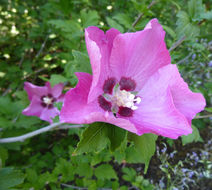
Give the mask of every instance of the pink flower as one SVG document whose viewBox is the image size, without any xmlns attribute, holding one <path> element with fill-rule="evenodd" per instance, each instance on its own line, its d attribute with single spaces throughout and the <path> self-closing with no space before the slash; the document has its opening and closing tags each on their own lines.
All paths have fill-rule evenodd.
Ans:
<svg viewBox="0 0 212 190">
<path fill-rule="evenodd" d="M 153 19 L 147 25 L 144 30 L 133 33 L 128 33 L 122 34 L 114 28 L 109 30 L 105 33 L 96 27 L 88 27 L 85 31 L 85 36 L 87 48 L 91 63 L 93 75 L 85 73 L 76 73 L 79 80 L 78 84 L 75 88 L 68 91 L 65 96 L 64 104 L 61 111 L 60 118 L 62 122 L 81 124 L 97 122 L 105 122 L 113 124 L 134 133 L 141 135 L 145 133 L 153 133 L 175 139 L 182 135 L 186 135 L 192 132 L 191 121 L 195 114 L 204 109 L 205 103 L 204 97 L 199 93 L 194 93 L 189 90 L 188 85 L 184 82 L 179 73 L 176 65 L 171 65 L 171 59 L 164 41 L 165 33 L 157 19 Z"/>
<path fill-rule="evenodd" d="M 54 102 L 59 102 L 63 101 L 64 94 L 63 96 L 62 92 L 63 88 L 63 84 L 62 83 L 55 85 L 52 89 L 49 82 L 46 82 L 45 86 L 42 87 L 34 85 L 28 82 L 24 82 L 24 88 L 26 91 L 28 95 L 28 97 L 31 102 L 29 106 L 21 112 L 25 115 L 30 116 L 36 116 L 43 120 L 47 121 L 51 123 L 52 123 L 52 118 L 53 118 L 58 115 L 59 115 L 59 110 L 55 107 L 53 106 Z"/>
</svg>

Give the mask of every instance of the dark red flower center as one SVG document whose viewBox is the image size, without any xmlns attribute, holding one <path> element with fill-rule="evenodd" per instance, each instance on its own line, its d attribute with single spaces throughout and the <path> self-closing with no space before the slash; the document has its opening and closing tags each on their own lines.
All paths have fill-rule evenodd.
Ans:
<svg viewBox="0 0 212 190">
<path fill-rule="evenodd" d="M 46 108 L 50 109 L 54 107 L 53 103 L 54 104 L 55 101 L 56 103 L 56 98 L 53 97 L 52 94 L 47 94 L 49 95 L 45 95 L 41 97 L 41 105 L 44 107 L 48 107 Z"/>
<path fill-rule="evenodd" d="M 136 87 L 136 84 L 134 80 L 128 77 L 122 77 L 118 83 L 116 79 L 116 78 L 113 77 L 106 79 L 103 85 L 103 90 L 104 94 L 99 96 L 98 98 L 98 102 L 101 108 L 106 111 L 113 112 L 114 116 L 119 117 L 117 116 L 130 117 L 132 116 L 134 111 L 138 108 L 137 106 L 140 102 L 141 101 L 140 97 L 136 96 L 134 91 Z"/>
</svg>

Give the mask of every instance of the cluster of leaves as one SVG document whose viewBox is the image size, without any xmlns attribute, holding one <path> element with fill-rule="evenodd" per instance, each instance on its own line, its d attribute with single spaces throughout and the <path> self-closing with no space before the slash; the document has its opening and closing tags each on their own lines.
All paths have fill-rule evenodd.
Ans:
<svg viewBox="0 0 212 190">
<path fill-rule="evenodd" d="M 122 0 L 112 1 L 86 0 L 81 1 L 75 0 L 47 0 L 10 1 L 2 0 L 0 7 L 0 46 L 1 50 L 0 55 L 1 70 L 0 75 L 0 91 L 2 95 L 0 99 L 0 138 L 20 135 L 48 125 L 35 117 L 27 117 L 21 114 L 22 110 L 28 105 L 27 95 L 23 90 L 23 82 L 27 80 L 39 85 L 43 85 L 45 81 L 50 81 L 52 85 L 62 82 L 68 86 L 65 90 L 75 86 L 77 82 L 74 72 L 91 72 L 89 61 L 84 42 L 84 28 L 93 24 L 104 30 L 113 27 L 123 32 L 141 30 L 151 18 L 157 17 L 167 34 L 166 38 L 167 46 L 171 47 L 174 42 L 185 36 L 185 42 L 175 51 L 171 51 L 172 62 L 178 64 L 183 77 L 189 84 L 194 91 L 201 91 L 207 100 L 208 107 L 211 105 L 212 86 L 210 81 L 212 64 L 211 59 L 212 40 L 211 29 L 212 12 L 208 2 L 200 0 L 190 0 L 186 2 L 182 0 L 175 1 L 155 0 L 153 6 L 149 9 L 150 0 L 128 0 L 124 4 Z M 146 172 L 151 158 L 155 152 L 156 135 L 150 134 L 139 136 L 129 133 L 117 127 L 101 123 L 94 123 L 87 128 L 65 131 L 56 131 L 19 143 L 0 145 L 0 189 L 9 189 L 14 187 L 18 189 L 73 189 L 77 186 L 92 189 L 104 187 L 115 189 L 127 189 L 131 187 L 141 189 L 154 189 L 154 185 L 140 175 Z M 193 125 L 193 134 L 181 137 L 183 145 L 204 140 L 200 137 L 199 130 L 208 126 L 208 120 L 194 120 Z M 144 172 L 139 172 L 131 167 L 127 167 L 126 163 L 130 164 L 139 163 L 145 164 L 145 168 L 141 165 Z M 142 18 L 133 28 L 132 24 L 139 13 L 143 14 Z M 168 145 L 172 145 L 173 141 L 167 140 Z M 206 108 L 208 112 L 212 112 L 211 108 Z"/>
</svg>

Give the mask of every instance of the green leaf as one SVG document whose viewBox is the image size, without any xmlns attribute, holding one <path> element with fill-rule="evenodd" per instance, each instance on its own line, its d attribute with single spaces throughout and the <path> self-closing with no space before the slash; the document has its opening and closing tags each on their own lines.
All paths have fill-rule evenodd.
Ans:
<svg viewBox="0 0 212 190">
<path fill-rule="evenodd" d="M 199 130 L 193 125 L 192 124 L 192 129 L 193 129 L 192 133 L 186 136 L 184 134 L 182 137 L 182 144 L 185 145 L 189 143 L 196 142 L 203 142 L 203 141 L 199 133 Z"/>
<path fill-rule="evenodd" d="M 0 168 L 5 165 L 5 161 L 6 161 L 8 157 L 8 153 L 7 149 L 4 148 L 0 146 Z"/>
<path fill-rule="evenodd" d="M 72 20 L 61 20 L 57 19 L 59 20 L 52 20 L 48 21 L 48 23 L 54 26 L 58 29 L 62 30 L 65 33 L 61 33 L 63 36 L 70 40 L 75 39 L 77 37 L 79 37 L 83 35 L 83 31 L 81 30 L 81 26 L 76 22 Z"/>
<path fill-rule="evenodd" d="M 127 181 L 131 182 L 134 181 L 134 180 L 136 176 L 136 172 L 133 168 L 129 168 L 125 167 L 123 168 L 122 169 L 122 170 L 124 174 L 122 178 Z"/>
<path fill-rule="evenodd" d="M 186 12 L 182 11 L 179 11 L 177 15 L 178 19 L 177 20 L 177 26 L 176 31 L 178 38 L 180 38 L 184 36 L 186 36 L 186 39 L 190 39 L 195 37 L 199 35 L 200 31 L 199 27 L 194 23 L 191 22 L 189 18 L 189 16 Z"/>
<path fill-rule="evenodd" d="M 83 133 L 79 143 L 78 142 L 77 148 L 75 151 L 76 154 L 80 154 L 88 152 L 98 152 L 104 149 L 107 145 L 109 141 L 108 137 L 107 136 L 107 125 L 104 123 L 92 123 L 88 128 L 87 127 Z"/>
<path fill-rule="evenodd" d="M 72 64 L 74 64 L 75 68 L 75 70 L 74 68 L 75 72 L 83 72 L 92 73 L 91 68 L 90 61 L 88 55 L 85 53 L 80 52 L 75 50 L 73 50 L 72 53 L 74 57 L 74 60 Z"/>
<path fill-rule="evenodd" d="M 109 144 L 110 146 L 110 150 L 113 151 L 114 151 L 120 147 L 125 141 L 127 132 L 124 130 L 116 126 L 106 123 L 94 123 L 83 132 L 82 137 L 79 143 L 75 152 L 76 154 L 80 154 L 86 152 L 98 152 L 102 150 Z"/>
<path fill-rule="evenodd" d="M 106 20 L 108 24 L 110 27 L 118 29 L 119 31 L 123 33 L 124 32 L 124 28 L 113 19 L 109 18 L 111 17 L 106 17 Z"/>
<path fill-rule="evenodd" d="M 111 179 L 118 179 L 117 175 L 112 166 L 108 164 L 103 164 L 99 166 L 95 169 L 95 176 L 99 179 L 105 180 L 106 179 L 110 180 Z"/>
<path fill-rule="evenodd" d="M 206 108 L 204 109 L 208 112 L 211 112 L 212 114 L 212 107 L 208 108 Z"/>
<path fill-rule="evenodd" d="M 62 158 L 61 157 L 57 163 L 56 167 L 53 172 L 53 174 L 57 176 L 62 174 L 61 181 L 65 182 L 70 181 L 74 179 L 75 169 L 70 161 L 68 161 Z"/>
<path fill-rule="evenodd" d="M 55 102 L 54 105 L 58 110 L 61 110 L 62 108 L 63 102 Z"/>
<path fill-rule="evenodd" d="M 174 39 L 176 38 L 176 33 L 172 30 L 173 29 L 165 25 L 163 25 L 163 29 Z"/>
<path fill-rule="evenodd" d="M 98 24 L 99 20 L 99 16 L 97 11 L 91 10 L 87 12 L 86 10 L 82 10 L 80 13 L 83 25 L 83 28 L 85 28 L 89 26 L 96 25 Z"/>
<path fill-rule="evenodd" d="M 202 20 L 201 15 L 202 14 L 205 12 L 205 7 L 202 2 L 202 0 L 190 0 L 188 3 L 188 11 L 189 15 L 193 21 L 200 21 Z"/>
<path fill-rule="evenodd" d="M 76 169 L 76 172 L 78 175 L 83 177 L 84 176 L 87 178 L 91 178 L 93 174 L 93 173 L 92 169 L 88 163 L 80 163 Z"/>
<path fill-rule="evenodd" d="M 125 158 L 126 156 L 126 153 L 121 151 L 116 151 L 116 153 L 115 151 L 113 155 L 115 159 L 115 161 L 117 161 L 120 165 Z"/>
<path fill-rule="evenodd" d="M 110 147 L 111 151 L 114 151 L 119 148 L 124 141 L 127 135 L 127 131 L 118 127 L 113 125 L 107 124 L 107 135 L 110 141 Z"/>
<path fill-rule="evenodd" d="M 131 28 L 132 27 L 132 23 L 134 21 L 132 21 L 130 16 L 129 18 L 129 15 L 123 13 L 119 13 L 114 16 L 112 17 L 119 22 L 121 24 L 127 28 Z"/>
<path fill-rule="evenodd" d="M 132 133 L 127 133 L 129 134 L 128 136 L 129 140 L 133 142 L 134 143 L 134 147 L 130 147 L 130 149 L 128 149 L 127 156 L 127 161 L 134 163 L 144 163 L 145 165 L 145 172 L 146 174 L 151 157 L 154 155 L 156 146 L 155 143 L 157 139 L 157 136 L 153 134 L 144 134 L 141 136 L 136 135 Z"/>
<path fill-rule="evenodd" d="M 0 189 L 2 190 L 6 190 L 12 187 L 14 187 L 19 184 L 21 184 L 24 180 L 24 175 L 20 172 L 16 170 L 15 170 L 12 168 L 3 168 L 1 169 L 0 170 Z"/>
<path fill-rule="evenodd" d="M 205 12 L 200 15 L 202 19 L 210 20 L 211 22 L 212 18 L 212 11 L 207 11 L 209 12 Z"/>
<path fill-rule="evenodd" d="M 50 82 L 52 87 L 59 83 L 62 83 L 67 82 L 67 79 L 61 75 L 57 74 L 52 74 L 50 79 L 49 82 Z"/>
</svg>

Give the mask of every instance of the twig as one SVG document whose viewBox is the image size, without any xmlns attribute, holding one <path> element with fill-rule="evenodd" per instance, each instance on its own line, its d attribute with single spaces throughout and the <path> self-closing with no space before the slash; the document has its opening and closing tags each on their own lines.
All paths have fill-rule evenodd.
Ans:
<svg viewBox="0 0 212 190">
<path fill-rule="evenodd" d="M 19 63 L 19 67 L 21 68 L 23 62 L 25 57 L 25 53 L 24 53 L 21 58 L 20 62 Z"/>
<path fill-rule="evenodd" d="M 36 55 L 35 58 L 38 58 L 42 52 L 45 46 L 49 36 L 48 34 L 45 39 L 40 48 L 40 49 Z"/>
<path fill-rule="evenodd" d="M 190 54 L 181 60 L 176 63 L 177 65 L 183 63 L 189 58 L 193 55 L 192 54 L 191 52 Z"/>
<path fill-rule="evenodd" d="M 206 118 L 212 117 L 212 114 L 208 114 L 208 115 L 197 116 L 193 119 L 197 119 Z"/>
<path fill-rule="evenodd" d="M 140 13 L 137 17 L 135 21 L 133 22 L 132 27 L 133 29 L 135 27 L 140 20 L 144 14 L 145 13 Z M 156 2 L 157 1 L 153 0 L 148 6 L 147 9 L 150 9 Z M 128 33 L 130 30 L 129 28 Z"/>
<path fill-rule="evenodd" d="M 65 187 L 68 187 L 73 189 L 82 190 L 87 190 L 89 188 L 80 187 L 72 185 L 66 184 L 62 184 L 64 183 L 60 184 Z"/>
<path fill-rule="evenodd" d="M 6 96 L 9 92 L 11 89 L 9 86 L 3 93 L 2 96 Z"/>
<path fill-rule="evenodd" d="M 27 75 L 24 77 L 22 78 L 24 79 L 28 78 L 33 75 L 37 74 L 47 69 L 48 68 L 41 68 L 37 70 L 33 73 L 31 73 Z"/>
<path fill-rule="evenodd" d="M 184 37 L 181 37 L 178 41 L 173 44 L 169 50 L 169 52 L 170 52 L 180 45 L 186 38 L 186 36 L 182 36 Z"/>
<path fill-rule="evenodd" d="M 0 143 L 7 143 L 18 142 L 22 142 L 27 139 L 42 133 L 44 133 L 51 130 L 56 128 L 57 127 L 59 128 L 57 129 L 64 129 L 78 127 L 84 127 L 84 125 L 69 125 L 69 128 L 67 124 L 65 128 L 61 127 L 61 128 L 59 126 L 64 124 L 62 123 L 54 123 L 52 124 L 47 126 L 32 132 L 28 133 L 27 134 L 16 137 L 14 137 L 4 138 L 0 139 Z"/>
</svg>

